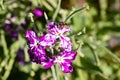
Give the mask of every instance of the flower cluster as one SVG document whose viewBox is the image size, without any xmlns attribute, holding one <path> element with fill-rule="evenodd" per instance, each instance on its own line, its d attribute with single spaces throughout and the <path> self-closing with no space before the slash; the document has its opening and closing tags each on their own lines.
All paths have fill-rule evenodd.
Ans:
<svg viewBox="0 0 120 80">
<path fill-rule="evenodd" d="M 70 31 L 70 28 L 67 24 L 66 26 L 58 24 L 54 22 L 50 22 L 47 26 L 47 33 L 43 35 L 41 35 L 38 39 L 38 37 L 35 32 L 31 30 L 27 30 L 26 33 L 26 37 L 28 41 L 28 44 L 29 48 L 28 52 L 30 56 L 30 60 L 33 62 L 40 64 L 44 67 L 42 68 L 49 68 L 55 64 L 58 63 L 60 64 L 62 71 L 66 73 L 74 71 L 73 70 L 72 62 L 75 58 L 77 53 L 74 51 L 72 51 L 72 43 L 70 39 L 70 38 L 65 36 L 65 33 Z"/>
</svg>

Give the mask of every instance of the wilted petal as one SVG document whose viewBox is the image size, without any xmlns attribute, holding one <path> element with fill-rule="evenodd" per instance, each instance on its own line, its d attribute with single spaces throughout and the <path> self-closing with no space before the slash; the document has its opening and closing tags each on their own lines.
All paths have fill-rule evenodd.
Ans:
<svg viewBox="0 0 120 80">
<path fill-rule="evenodd" d="M 54 65 L 53 61 L 54 60 L 46 56 L 42 56 L 41 59 L 41 64 L 43 67 L 44 68 L 49 68 L 53 65 Z"/>
<path fill-rule="evenodd" d="M 25 56 L 24 49 L 22 48 L 20 48 L 17 52 L 16 58 L 20 66 L 24 65 L 25 61 Z"/>
<path fill-rule="evenodd" d="M 6 32 L 10 33 L 12 30 L 12 26 L 14 25 L 10 23 L 8 24 L 4 24 L 4 26 L 3 27 Z"/>
<path fill-rule="evenodd" d="M 63 72 L 68 73 L 73 72 L 73 67 L 71 62 L 63 62 L 65 63 L 60 63 L 61 68 Z"/>
<path fill-rule="evenodd" d="M 61 43 L 62 48 L 66 51 L 71 51 L 72 47 L 72 44 L 70 38 L 66 37 L 60 37 Z"/>
<path fill-rule="evenodd" d="M 56 42 L 56 36 L 55 36 L 51 34 L 47 34 L 40 37 L 40 45 L 45 46 L 50 46 Z"/>
<path fill-rule="evenodd" d="M 63 58 L 64 58 L 65 61 L 69 61 L 74 60 L 77 54 L 78 53 L 74 51 L 68 52 L 64 51 L 66 52 L 63 52 L 61 53 Z"/>
<path fill-rule="evenodd" d="M 15 40 L 18 40 L 18 32 L 16 31 L 11 31 L 10 34 Z"/>
</svg>

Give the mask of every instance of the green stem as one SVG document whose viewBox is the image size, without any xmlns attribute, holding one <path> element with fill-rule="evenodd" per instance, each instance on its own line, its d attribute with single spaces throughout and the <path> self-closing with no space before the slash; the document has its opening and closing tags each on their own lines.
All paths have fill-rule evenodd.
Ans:
<svg viewBox="0 0 120 80">
<path fill-rule="evenodd" d="M 7 64 L 9 57 L 5 57 L 1 63 L 0 64 L 0 73 L 2 71 L 4 66 Z"/>
<path fill-rule="evenodd" d="M 58 4 L 55 12 L 53 15 L 53 19 L 52 19 L 54 22 L 60 9 L 61 1 L 62 0 L 58 0 Z"/>
<path fill-rule="evenodd" d="M 34 22 L 33 15 L 32 13 L 29 13 L 28 16 L 30 18 L 31 22 Z"/>
<path fill-rule="evenodd" d="M 39 29 L 37 25 L 35 19 L 34 21 L 33 13 L 29 13 L 28 16 L 30 19 L 33 25 L 34 27 L 35 25 L 34 29 L 37 33 Z"/>
<path fill-rule="evenodd" d="M 83 76 L 82 71 L 79 69 L 77 69 L 77 73 L 79 77 L 78 76 L 79 80 L 83 80 L 84 79 Z M 75 40 L 75 36 L 73 34 L 72 39 L 73 46 L 76 50 L 77 47 L 77 44 Z M 78 66 L 81 66 L 80 56 L 76 56 L 76 64 L 78 64 Z M 79 53 L 78 51 L 77 53 Z M 76 78 L 76 80 L 77 80 L 77 79 Z"/>
<path fill-rule="evenodd" d="M 13 49 L 11 49 L 10 55 L 10 59 L 8 65 L 5 66 L 6 71 L 5 72 L 2 78 L 2 80 L 7 80 L 11 72 L 13 65 L 15 61 L 15 50 Z"/>
<path fill-rule="evenodd" d="M 116 63 L 117 61 L 120 65 L 120 58 L 113 53 L 105 47 L 103 46 L 98 46 L 101 48 L 105 51 L 115 60 L 116 60 Z"/>
<path fill-rule="evenodd" d="M 67 17 L 64 22 L 66 22 L 71 18 L 77 13 L 81 11 L 82 10 L 86 9 L 86 7 L 83 7 L 79 9 L 77 10 L 76 10 Z"/>
<path fill-rule="evenodd" d="M 55 65 L 57 71 L 56 72 L 57 79 L 60 80 L 60 69 L 58 64 Z"/>
<path fill-rule="evenodd" d="M 0 3 L 1 8 L 4 10 L 3 0 L 1 0 Z"/>
<path fill-rule="evenodd" d="M 54 66 L 52 66 L 51 69 L 53 76 L 54 80 L 57 80 L 56 74 Z"/>
<path fill-rule="evenodd" d="M 87 44 L 89 48 L 90 48 L 93 53 L 94 59 L 95 57 L 96 65 L 100 65 L 100 61 L 97 54 L 96 53 L 94 48 L 89 44 Z"/>
<path fill-rule="evenodd" d="M 69 80 L 69 77 L 65 75 L 65 80 Z"/>
<path fill-rule="evenodd" d="M 8 78 L 13 66 L 15 59 L 15 57 L 14 57 L 12 58 L 11 58 L 7 66 L 6 65 L 6 70 L 2 78 L 2 80 L 7 80 L 7 78 Z"/>
<path fill-rule="evenodd" d="M 4 34 L 4 31 L 1 31 L 1 41 L 3 48 L 4 54 L 7 58 L 8 56 L 8 51 L 6 42 Z"/>
<path fill-rule="evenodd" d="M 47 14 L 44 12 L 44 16 L 47 23 L 49 22 Z"/>
<path fill-rule="evenodd" d="M 6 69 L 2 78 L 2 80 L 7 80 L 10 74 L 13 67 L 15 61 L 16 53 L 20 47 L 21 43 L 22 42 L 24 42 L 20 40 L 19 42 L 19 40 L 15 42 L 11 45 L 10 50 L 10 59 L 8 63 L 8 64 L 5 65 L 5 69 Z"/>
<path fill-rule="evenodd" d="M 80 78 L 75 80 L 84 80 L 83 71 L 79 69 L 77 69 L 78 78 Z M 79 66 L 83 65 L 81 63 L 81 61 L 80 56 L 77 56 L 76 59 L 76 64 Z"/>
<path fill-rule="evenodd" d="M 112 59 L 116 60 L 116 62 L 120 64 L 120 58 L 113 53 L 104 46 L 100 45 L 98 45 L 98 44 L 94 42 L 90 42 L 89 40 L 86 40 L 86 38 L 82 38 L 86 43 L 95 45 L 96 47 L 101 49 L 102 50 L 103 50 L 108 54 L 112 57 L 110 58 L 114 58 Z"/>
<path fill-rule="evenodd" d="M 64 76 L 65 80 L 72 80 L 70 79 L 71 75 L 70 73 L 64 73 Z"/>
</svg>

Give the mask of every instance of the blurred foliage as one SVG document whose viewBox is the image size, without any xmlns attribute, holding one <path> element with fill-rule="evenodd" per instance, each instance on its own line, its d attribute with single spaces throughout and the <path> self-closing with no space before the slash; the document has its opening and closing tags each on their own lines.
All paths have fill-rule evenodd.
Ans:
<svg viewBox="0 0 120 80">
<path fill-rule="evenodd" d="M 87 3 L 89 6 L 89 10 L 83 10 L 74 15 L 72 18 L 67 21 L 67 23 L 71 26 L 72 32 L 68 35 L 70 36 L 73 43 L 73 49 L 75 50 L 77 49 L 78 54 L 76 60 L 72 62 L 74 62 L 74 72 L 72 73 L 63 73 L 59 70 L 59 66 L 56 66 L 59 75 L 59 79 L 57 80 L 65 80 L 64 75 L 65 76 L 69 77 L 66 80 L 120 80 L 120 26 L 120 1 L 118 0 L 66 0 L 62 0 L 61 5 L 59 8 L 59 10 L 58 14 L 55 14 L 55 11 L 58 5 L 58 0 L 0 0 L 0 80 L 53 80 L 52 74 L 50 69 L 44 69 L 38 64 L 37 64 L 30 62 L 28 53 L 27 52 L 28 49 L 27 44 L 25 37 L 25 31 L 28 29 L 32 29 L 36 31 L 38 35 L 39 35 L 45 32 L 47 22 L 55 20 L 56 22 L 60 22 L 65 20 L 68 15 L 69 15 L 76 10 L 81 8 L 85 6 Z M 3 28 L 5 22 L 10 14 L 14 14 L 15 18 L 13 22 L 14 26 L 19 29 L 18 34 L 18 40 L 16 40 L 9 35 Z M 30 18 L 29 13 L 33 13 L 34 8 L 38 7 L 44 11 L 48 17 L 48 21 L 46 21 L 46 17 L 44 16 L 40 18 L 35 18 L 37 17 L 33 16 L 34 22 L 31 22 L 24 28 L 21 27 L 21 23 L 25 21 L 26 19 L 30 21 Z M 25 56 L 25 61 L 24 65 L 20 65 L 16 57 L 18 49 L 21 48 L 25 49 L 24 50 Z"/>
</svg>

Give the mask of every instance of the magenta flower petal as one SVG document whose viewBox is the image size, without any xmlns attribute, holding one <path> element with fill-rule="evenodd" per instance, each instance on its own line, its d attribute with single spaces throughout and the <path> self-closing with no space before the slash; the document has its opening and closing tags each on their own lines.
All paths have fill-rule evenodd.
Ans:
<svg viewBox="0 0 120 80">
<path fill-rule="evenodd" d="M 73 67 L 71 62 L 63 62 L 65 63 L 60 63 L 61 68 L 63 72 L 68 73 L 73 72 Z"/>
<path fill-rule="evenodd" d="M 72 49 L 72 43 L 70 39 L 71 38 L 65 37 L 60 37 L 61 43 L 60 43 L 62 47 L 65 51 L 71 51 Z"/>
<path fill-rule="evenodd" d="M 27 30 L 26 33 L 26 38 L 29 38 L 27 39 L 32 38 L 33 38 L 37 37 L 35 32 L 31 30 Z"/>
<path fill-rule="evenodd" d="M 71 30 L 69 26 L 67 27 L 65 27 L 61 28 L 62 33 L 65 34 L 65 33 L 70 31 Z"/>
<path fill-rule="evenodd" d="M 41 64 L 43 68 L 50 68 L 53 64 L 54 66 L 53 60 L 54 59 L 52 59 L 47 56 L 42 56 L 41 59 Z"/>
<path fill-rule="evenodd" d="M 63 52 L 61 53 L 62 55 L 63 58 L 64 56 L 64 60 L 69 61 L 74 60 L 77 54 L 77 52 L 73 51 L 69 52 Z"/>
<path fill-rule="evenodd" d="M 47 34 L 40 37 L 40 44 L 43 46 L 50 46 L 54 44 L 55 44 L 56 40 L 56 36 L 55 36 L 51 34 Z"/>
<path fill-rule="evenodd" d="M 29 41 L 28 39 L 28 43 L 30 44 L 28 44 L 31 50 L 35 49 L 33 50 L 35 50 L 36 49 L 39 43 L 37 42 L 40 42 L 36 39 L 34 38 Z M 35 47 L 36 47 L 36 48 L 35 48 Z"/>
<path fill-rule="evenodd" d="M 31 30 L 27 30 L 26 32 L 26 36 L 27 40 L 31 43 L 34 43 L 34 40 L 38 39 L 37 38 L 37 36 L 35 32 Z"/>
<path fill-rule="evenodd" d="M 46 53 L 44 49 L 41 45 L 38 45 L 38 47 L 35 47 L 33 51 L 35 52 L 33 53 L 39 56 L 40 55 L 46 55 Z"/>
</svg>

